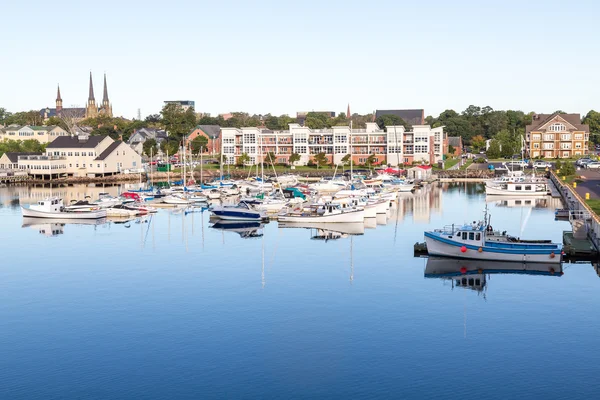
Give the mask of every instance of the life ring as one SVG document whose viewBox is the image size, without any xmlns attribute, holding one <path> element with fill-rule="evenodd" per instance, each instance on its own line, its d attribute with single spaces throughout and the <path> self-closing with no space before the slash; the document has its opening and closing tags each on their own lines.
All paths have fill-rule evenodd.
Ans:
<svg viewBox="0 0 600 400">
<path fill-rule="evenodd" d="M 479 247 L 478 251 L 480 254 L 483 250 L 482 247 Z"/>
<path fill-rule="evenodd" d="M 550 258 L 555 258 L 555 253 L 553 252 L 550 253 Z"/>
</svg>

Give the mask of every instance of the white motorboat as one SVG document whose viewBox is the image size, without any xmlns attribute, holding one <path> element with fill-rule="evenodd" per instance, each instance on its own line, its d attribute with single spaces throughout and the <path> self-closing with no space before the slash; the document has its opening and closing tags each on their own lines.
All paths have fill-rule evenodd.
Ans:
<svg viewBox="0 0 600 400">
<path fill-rule="evenodd" d="M 266 198 L 262 201 L 253 206 L 257 210 L 262 210 L 270 214 L 277 213 L 281 211 L 289 202 L 285 199 L 270 198 Z"/>
<path fill-rule="evenodd" d="M 332 203 L 328 203 L 324 204 L 314 204 L 307 208 L 296 209 L 297 208 L 286 211 L 278 215 L 278 220 L 282 222 L 309 222 L 332 223 L 342 223 L 363 222 L 365 213 L 364 209 L 360 208 L 346 209 L 342 209 L 341 205 Z"/>
<path fill-rule="evenodd" d="M 141 212 L 137 210 L 133 210 L 125 207 L 126 206 L 117 206 L 113 207 L 110 207 L 106 209 L 107 216 L 110 217 L 131 217 L 139 215 Z"/>
<path fill-rule="evenodd" d="M 218 189 L 211 189 L 207 194 L 208 199 L 216 200 L 217 199 L 221 198 L 222 194 Z"/>
<path fill-rule="evenodd" d="M 198 193 L 199 194 L 193 194 L 189 199 L 194 202 L 199 203 L 204 203 L 208 202 L 208 197 L 202 194 Z"/>
<path fill-rule="evenodd" d="M 37 204 L 33 204 L 28 207 L 21 206 L 22 213 L 23 217 L 49 218 L 70 219 L 93 219 L 104 218 L 108 215 L 105 210 L 83 211 L 71 211 L 65 210 L 62 199 L 55 197 L 50 197 L 38 202 Z"/>
<path fill-rule="evenodd" d="M 333 193 L 342 190 L 346 189 L 347 185 L 347 182 L 340 180 L 323 180 L 309 185 L 308 187 L 312 190 L 323 193 Z"/>
<path fill-rule="evenodd" d="M 221 189 L 221 191 L 224 195 L 229 196 L 235 196 L 240 195 L 240 188 L 235 184 L 234 184 L 230 186 L 226 186 Z"/>
<path fill-rule="evenodd" d="M 526 180 L 515 182 L 494 183 L 486 184 L 486 194 L 489 195 L 536 196 L 550 194 L 550 190 L 547 181 L 537 179 L 535 180 Z"/>
<path fill-rule="evenodd" d="M 429 255 L 482 260 L 524 262 L 561 263 L 562 243 L 553 243 L 549 240 L 522 240 L 508 235 L 504 232 L 494 231 L 490 224 L 486 208 L 484 220 L 464 225 L 453 225 L 431 231 L 426 231 L 424 235 Z"/>
<path fill-rule="evenodd" d="M 263 211 L 254 210 L 250 205 L 245 202 L 241 202 L 236 205 L 222 205 L 212 206 L 209 210 L 211 213 L 220 219 L 226 220 L 245 221 L 260 221 L 267 218 L 266 213 Z"/>
<path fill-rule="evenodd" d="M 188 205 L 193 203 L 194 202 L 190 200 L 181 194 L 172 194 L 168 196 L 166 196 L 161 199 L 163 203 L 175 205 Z"/>
<path fill-rule="evenodd" d="M 130 203 L 128 204 L 124 204 L 124 208 L 125 207 L 132 210 L 136 210 L 140 213 L 144 214 L 151 213 L 155 213 L 158 211 L 157 208 L 141 203 Z"/>
<path fill-rule="evenodd" d="M 106 193 L 101 193 L 98 200 L 97 200 L 91 203 L 96 205 L 101 208 L 107 208 L 112 207 L 123 204 L 123 200 L 119 198 L 110 196 Z"/>
</svg>

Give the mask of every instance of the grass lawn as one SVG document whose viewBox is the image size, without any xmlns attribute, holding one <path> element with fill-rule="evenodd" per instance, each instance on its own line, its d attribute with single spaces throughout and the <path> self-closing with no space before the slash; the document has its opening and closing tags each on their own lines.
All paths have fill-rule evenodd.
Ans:
<svg viewBox="0 0 600 400">
<path fill-rule="evenodd" d="M 593 210 L 596 215 L 600 215 L 600 199 L 589 199 L 591 200 L 586 200 L 587 205 Z"/>
<path fill-rule="evenodd" d="M 465 164 L 460 167 L 460 170 L 466 170 L 473 162 L 472 160 L 468 160 Z"/>
<path fill-rule="evenodd" d="M 454 159 L 450 159 L 446 160 L 444 164 L 445 168 L 445 169 L 449 169 L 454 166 L 458 163 L 460 159 L 456 158 Z"/>
</svg>

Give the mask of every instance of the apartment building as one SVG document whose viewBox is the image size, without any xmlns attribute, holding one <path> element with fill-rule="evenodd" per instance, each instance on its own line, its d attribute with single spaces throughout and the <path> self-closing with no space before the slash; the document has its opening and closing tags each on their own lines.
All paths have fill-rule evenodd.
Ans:
<svg viewBox="0 0 600 400">
<path fill-rule="evenodd" d="M 587 154 L 589 139 L 589 126 L 581 123 L 581 119 L 580 114 L 565 114 L 556 113 L 552 114 L 539 114 L 533 116 L 532 124 L 526 126 L 525 141 L 526 152 L 533 158 L 539 157 L 550 158 L 568 158 L 575 157 Z"/>
<path fill-rule="evenodd" d="M 12 125 L 0 130 L 0 141 L 5 140 L 19 140 L 21 141 L 34 139 L 42 144 L 49 143 L 62 136 L 68 136 L 69 134 L 67 131 L 58 126 L 36 126 L 28 125 L 22 126 Z"/>
<path fill-rule="evenodd" d="M 370 156 L 374 155 L 375 163 L 386 163 L 394 165 L 418 162 L 434 163 L 441 160 L 447 151 L 447 137 L 442 127 L 432 129 L 429 125 L 414 125 L 412 131 L 406 131 L 403 126 L 391 126 L 382 131 L 376 123 L 367 123 L 365 129 L 352 129 L 348 126 L 339 126 L 328 129 L 312 129 L 296 124 L 290 124 L 287 131 L 274 131 L 257 128 L 222 128 L 221 133 L 223 160 L 229 164 L 235 164 L 240 156 L 245 153 L 250 158 L 247 164 L 252 165 L 264 160 L 269 161 L 266 157 L 271 153 L 275 155 L 275 163 L 287 163 L 291 154 L 296 153 L 301 157 L 297 165 L 307 165 L 318 153 L 325 153 L 329 163 L 340 164 L 346 155 L 350 155 L 355 164 L 364 164 Z"/>
<path fill-rule="evenodd" d="M 66 136 L 58 138 L 47 146 L 45 155 L 19 155 L 18 160 L 18 169 L 26 171 L 31 175 L 43 178 L 66 176 L 84 177 L 89 176 L 93 177 L 117 174 L 124 170 L 137 169 L 141 168 L 141 156 L 124 142 L 114 140 L 108 136 L 94 136 L 81 135 L 77 136 Z"/>
</svg>

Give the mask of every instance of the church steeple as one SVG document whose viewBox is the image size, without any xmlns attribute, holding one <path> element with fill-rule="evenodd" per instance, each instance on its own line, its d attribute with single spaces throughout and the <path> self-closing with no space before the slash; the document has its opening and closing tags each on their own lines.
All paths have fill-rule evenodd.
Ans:
<svg viewBox="0 0 600 400">
<path fill-rule="evenodd" d="M 93 88 L 92 74 L 90 70 L 89 87 L 89 93 L 87 105 L 86 110 L 86 118 L 92 118 L 97 116 L 98 114 L 98 110 L 95 103 L 95 100 Z"/>
<path fill-rule="evenodd" d="M 102 103 L 103 107 L 108 107 L 109 103 L 107 86 L 106 75 L 105 73 L 104 75 L 104 84 L 103 99 Z"/>
<path fill-rule="evenodd" d="M 59 84 L 57 90 L 56 107 L 56 111 L 58 112 L 62 110 L 62 100 L 60 91 L 60 87 Z"/>
</svg>

